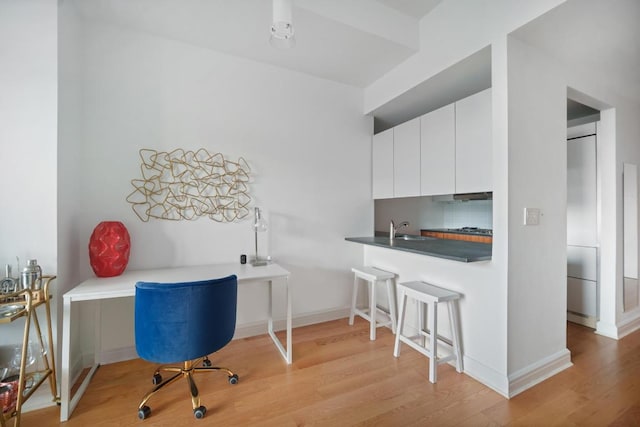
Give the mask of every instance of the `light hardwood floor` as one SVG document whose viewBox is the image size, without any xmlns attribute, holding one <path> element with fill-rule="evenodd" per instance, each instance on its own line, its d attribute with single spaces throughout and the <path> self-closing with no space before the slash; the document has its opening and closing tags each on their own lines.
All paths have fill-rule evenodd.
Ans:
<svg viewBox="0 0 640 427">
<path fill-rule="evenodd" d="M 343 320 L 294 329 L 294 364 L 287 366 L 266 335 L 233 341 L 212 358 L 214 364 L 229 367 L 241 377 L 238 385 L 229 385 L 223 373 L 204 374 L 197 377 L 203 404 L 209 409 L 204 420 L 194 420 L 185 380 L 174 384 L 151 399 L 152 416 L 144 421 L 137 420 L 137 406 L 141 397 L 150 387 L 154 365 L 140 360 L 101 366 L 68 423 L 59 423 L 59 408 L 54 407 L 23 414 L 22 425 L 26 427 L 71 426 L 300 426 L 500 426 L 505 425 L 528 426 L 640 426 L 640 331 L 616 341 L 594 334 L 592 330 L 572 324 L 568 324 L 568 343 L 574 366 L 509 400 L 465 375 L 459 374 L 449 365 L 440 365 L 437 384 L 428 383 L 427 359 L 405 345 L 400 358 L 393 358 L 393 336 L 387 328 L 379 329 L 377 341 L 369 341 L 368 323 L 359 318 L 352 328 Z"/>
</svg>

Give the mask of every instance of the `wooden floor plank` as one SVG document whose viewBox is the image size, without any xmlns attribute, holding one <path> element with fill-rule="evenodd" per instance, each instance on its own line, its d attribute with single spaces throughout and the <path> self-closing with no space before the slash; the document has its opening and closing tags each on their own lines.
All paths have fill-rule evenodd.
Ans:
<svg viewBox="0 0 640 427">
<path fill-rule="evenodd" d="M 229 385 L 225 374 L 216 372 L 196 376 L 202 402 L 208 409 L 204 420 L 194 419 L 186 384 L 183 379 L 150 399 L 151 417 L 143 421 L 137 420 L 137 406 L 141 397 L 152 387 L 151 376 L 156 366 L 141 359 L 101 366 L 68 423 L 59 423 L 59 408 L 53 407 L 22 414 L 22 425 L 26 427 L 83 426 L 202 426 L 207 425 L 284 427 L 295 426 L 541 426 L 640 425 L 640 331 L 618 341 L 597 335 L 590 329 L 569 323 L 567 329 L 567 343 L 575 365 L 509 400 L 446 364 L 439 367 L 437 385 L 428 382 L 428 358 L 404 345 L 400 358 L 393 357 L 394 337 L 387 328 L 379 328 L 376 341 L 370 341 L 368 323 L 358 317 L 354 326 L 349 326 L 346 319 L 294 329 L 294 364 L 286 365 L 267 335 L 237 339 L 211 357 L 213 364 L 230 368 L 241 377 L 238 385 Z"/>
</svg>

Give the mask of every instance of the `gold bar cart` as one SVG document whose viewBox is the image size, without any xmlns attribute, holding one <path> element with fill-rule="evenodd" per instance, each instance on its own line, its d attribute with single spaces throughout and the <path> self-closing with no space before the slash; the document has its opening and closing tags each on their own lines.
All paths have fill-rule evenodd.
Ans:
<svg viewBox="0 0 640 427">
<path fill-rule="evenodd" d="M 17 383 L 17 394 L 14 390 L 15 405 L 9 398 L 10 406 L 6 407 L 0 407 L 0 426 L 5 427 L 10 419 L 15 419 L 14 427 L 19 427 L 22 407 L 38 388 L 48 379 L 50 384 L 51 394 L 54 402 L 61 403 L 57 391 L 54 349 L 53 344 L 49 286 L 56 276 L 50 275 L 43 275 L 41 288 L 36 290 L 26 289 L 6 294 L 0 294 L 0 308 L 3 314 L 0 318 L 0 326 L 11 323 L 24 317 L 24 331 L 21 352 L 19 376 Z M 26 372 L 26 365 L 30 343 L 30 334 L 32 324 L 34 330 L 37 348 L 42 352 L 42 363 L 34 371 Z M 37 310 L 41 306 L 45 306 L 47 343 L 44 342 Z"/>
</svg>

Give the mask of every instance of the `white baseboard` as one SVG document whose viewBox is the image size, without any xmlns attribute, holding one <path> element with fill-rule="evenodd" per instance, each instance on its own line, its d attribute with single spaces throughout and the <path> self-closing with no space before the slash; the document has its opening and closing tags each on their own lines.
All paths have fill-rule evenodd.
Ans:
<svg viewBox="0 0 640 427">
<path fill-rule="evenodd" d="M 138 357 L 135 346 L 131 346 L 127 347 L 118 348 L 104 351 L 100 354 L 100 365 L 104 365 L 134 359 Z M 90 366 L 94 363 L 92 363 L 88 366 Z"/>
<path fill-rule="evenodd" d="M 470 357 L 463 355 L 464 373 L 465 374 L 478 381 L 484 385 L 492 389 L 501 395 L 507 398 L 509 397 L 509 387 L 507 375 L 502 374 Z"/>
<path fill-rule="evenodd" d="M 507 398 L 511 398 L 558 373 L 563 370 L 569 368 L 572 364 L 570 358 L 570 352 L 566 349 L 557 353 L 516 372 L 508 377 L 481 363 L 467 356 L 464 356 L 464 373 L 475 379 L 503 396 Z"/>
<path fill-rule="evenodd" d="M 310 313 L 296 317 L 292 319 L 292 327 L 294 328 L 345 318 L 349 316 L 350 308 L 341 308 L 334 310 Z M 134 346 L 131 346 L 103 351 L 100 356 L 100 364 L 107 364 L 120 362 L 137 358 L 138 356 Z M 267 333 L 267 328 L 266 321 L 262 321 L 244 324 L 237 326 L 233 339 L 238 339 L 261 335 Z M 278 331 L 286 329 L 286 317 L 279 319 L 274 319 L 274 330 Z M 93 363 L 93 358 L 91 358 L 89 364 L 84 366 L 91 366 Z"/>
<path fill-rule="evenodd" d="M 640 317 L 636 317 L 626 321 L 618 326 L 618 338 L 622 338 L 640 329 Z"/>
<path fill-rule="evenodd" d="M 608 337 L 613 339 L 618 340 L 640 329 L 640 316 L 632 314 L 632 317 L 625 318 L 616 324 L 605 323 L 599 321 L 595 332 L 600 335 Z"/>
<path fill-rule="evenodd" d="M 23 413 L 56 405 L 56 403 L 51 395 L 50 388 L 47 380 L 41 385 L 25 403 L 22 409 Z M 85 365 L 85 358 L 81 356 L 76 358 L 76 360 L 72 363 L 70 368 L 71 376 L 71 384 L 74 384 L 80 376 Z M 59 376 L 57 386 L 60 387 Z"/>
<path fill-rule="evenodd" d="M 508 397 L 511 398 L 558 373 L 572 366 L 569 350 L 565 349 L 556 353 L 514 373 L 509 376 L 509 392 Z"/>
<path fill-rule="evenodd" d="M 595 333 L 607 337 L 614 339 L 619 339 L 619 333 L 617 325 L 600 321 L 597 321 Z"/>
<path fill-rule="evenodd" d="M 595 329 L 597 326 L 597 319 L 594 317 L 586 316 L 574 313 L 567 311 L 567 319 L 568 321 Z"/>
<path fill-rule="evenodd" d="M 53 398 L 51 394 L 50 387 L 47 380 L 37 389 L 25 403 L 22 409 L 23 413 L 44 408 L 49 407 L 56 405 L 56 403 Z"/>
</svg>

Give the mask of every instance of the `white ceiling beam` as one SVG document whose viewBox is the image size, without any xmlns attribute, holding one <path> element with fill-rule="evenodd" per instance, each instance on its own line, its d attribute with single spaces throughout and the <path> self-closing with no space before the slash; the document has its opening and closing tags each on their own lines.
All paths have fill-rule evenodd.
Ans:
<svg viewBox="0 0 640 427">
<path fill-rule="evenodd" d="M 316 14 L 356 29 L 385 39 L 414 50 L 419 50 L 419 20 L 386 6 L 374 0 L 321 0 L 294 0 L 294 7 L 301 8 Z"/>
</svg>

